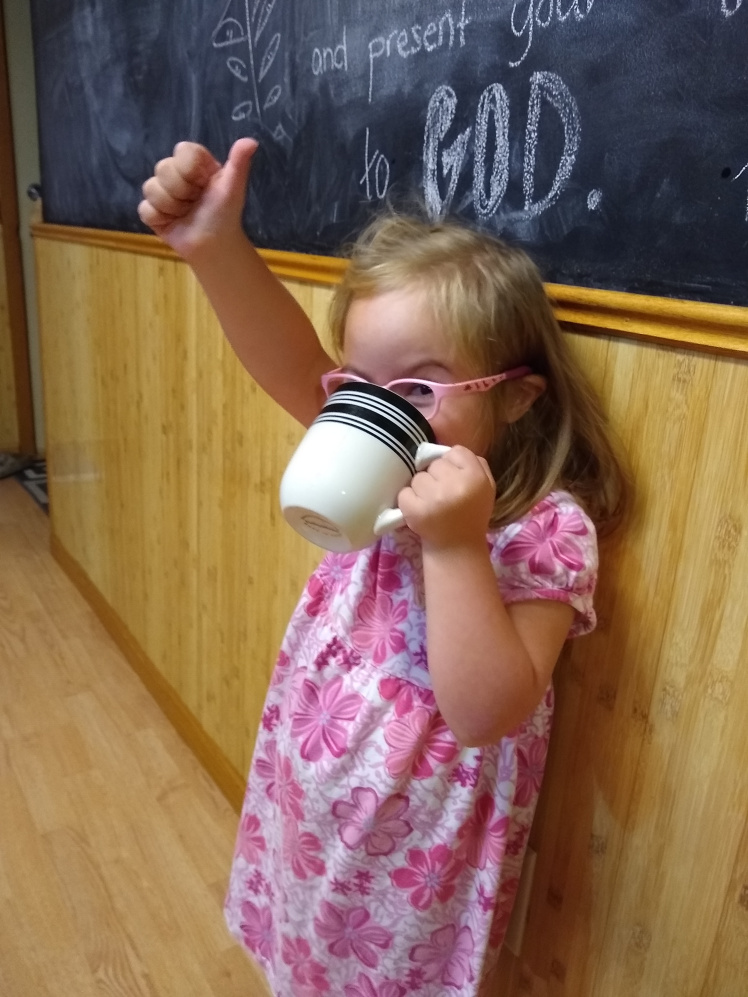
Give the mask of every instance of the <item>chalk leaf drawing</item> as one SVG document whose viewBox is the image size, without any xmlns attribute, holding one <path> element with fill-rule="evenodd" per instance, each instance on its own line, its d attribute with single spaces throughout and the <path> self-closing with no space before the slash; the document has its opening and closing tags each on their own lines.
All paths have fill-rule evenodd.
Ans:
<svg viewBox="0 0 748 997">
<path fill-rule="evenodd" d="M 232 74 L 241 81 L 250 85 L 251 93 L 248 98 L 239 102 L 232 111 L 232 117 L 235 121 L 253 117 L 262 121 L 263 113 L 278 103 L 282 95 L 282 87 L 278 82 L 271 84 L 266 78 L 275 64 L 281 45 L 281 32 L 275 31 L 266 43 L 259 44 L 276 6 L 277 0 L 227 0 L 221 16 L 212 34 L 212 45 L 216 50 L 240 45 L 247 50 L 240 55 L 233 53 L 227 58 L 227 67 Z M 278 139 L 286 135 L 281 125 L 277 125 L 274 133 Z"/>
</svg>

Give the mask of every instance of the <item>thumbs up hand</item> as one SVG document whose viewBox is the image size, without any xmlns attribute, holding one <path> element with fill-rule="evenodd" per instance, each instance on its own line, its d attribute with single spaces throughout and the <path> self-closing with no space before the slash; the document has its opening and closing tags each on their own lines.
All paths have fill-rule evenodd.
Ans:
<svg viewBox="0 0 748 997">
<path fill-rule="evenodd" d="M 176 145 L 172 156 L 157 162 L 153 176 L 143 184 L 143 198 L 138 207 L 139 218 L 188 262 L 216 238 L 237 233 L 241 228 L 241 220 L 252 159 L 258 147 L 257 140 L 243 137 L 235 142 L 225 163 L 221 165 L 204 146 L 189 142 L 181 142 Z"/>
</svg>

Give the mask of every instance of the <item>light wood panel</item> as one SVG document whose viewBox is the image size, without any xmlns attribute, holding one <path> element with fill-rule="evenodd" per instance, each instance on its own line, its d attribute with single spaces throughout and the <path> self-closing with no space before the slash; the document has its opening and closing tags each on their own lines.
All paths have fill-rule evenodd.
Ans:
<svg viewBox="0 0 748 997">
<path fill-rule="evenodd" d="M 295 423 L 274 408 L 255 388 L 228 347 L 195 281 L 181 263 L 77 246 L 66 251 L 40 240 L 37 244 L 46 404 L 53 414 L 47 433 L 55 532 L 65 548 L 124 622 L 131 636 L 238 771 L 246 771 L 269 676 L 289 612 L 317 558 L 317 552 L 278 521 L 277 494 L 279 476 L 301 433 Z M 302 286 L 298 294 L 316 296 Z"/>
<path fill-rule="evenodd" d="M 132 997 L 235 997 L 267 994 L 260 975 L 229 935 L 220 911 L 235 834 L 235 816 L 116 649 L 93 614 L 49 554 L 49 522 L 16 481 L 5 480 L 0 482 L 0 789 L 2 800 L 2 846 L 0 850 L 0 992 L 6 997 L 89 997 L 104 994 Z"/>
<path fill-rule="evenodd" d="M 600 331 L 619 333 L 630 338 L 739 357 L 748 357 L 748 325 L 743 307 L 558 284 L 546 284 L 557 319 L 580 332 L 599 336 Z M 154 235 L 75 227 L 40 222 L 32 226 L 33 233 L 43 239 L 92 247 L 118 250 L 160 259 L 178 260 L 177 254 Z M 260 253 L 274 272 L 281 278 L 323 286 L 335 286 L 348 264 L 343 258 L 261 249 Z"/>
<path fill-rule="evenodd" d="M 589 372 L 631 456 L 638 488 L 637 512 L 627 534 L 604 544 L 597 633 L 568 647 L 557 671 L 558 709 L 548 775 L 532 837 L 539 857 L 521 959 L 504 954 L 500 996 L 608 997 L 744 997 L 748 966 L 748 655 L 745 602 L 748 585 L 748 423 L 748 366 L 744 360 L 653 345 L 641 340 L 569 333 L 569 341 Z M 237 785 L 246 770 L 268 678 L 287 617 L 318 554 L 279 521 L 277 483 L 300 431 L 257 392 L 228 349 L 187 267 L 170 259 L 44 239 L 37 239 L 54 531 L 69 568 L 108 605 L 110 627 L 127 630 L 131 657 L 152 670 L 217 749 L 211 760 L 224 785 Z M 288 283 L 321 330 L 330 290 L 301 280 Z"/>
</svg>

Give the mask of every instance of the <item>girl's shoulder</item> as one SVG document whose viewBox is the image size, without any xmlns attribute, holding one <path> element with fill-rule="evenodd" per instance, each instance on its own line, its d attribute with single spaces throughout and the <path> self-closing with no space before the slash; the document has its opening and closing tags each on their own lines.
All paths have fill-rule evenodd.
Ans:
<svg viewBox="0 0 748 997">
<path fill-rule="evenodd" d="M 489 541 L 501 546 L 523 531 L 527 532 L 529 526 L 535 523 L 534 529 L 540 529 L 565 532 L 569 531 L 576 535 L 588 537 L 596 542 L 596 527 L 582 505 L 570 492 L 563 490 L 553 490 L 522 516 L 513 522 L 489 532 Z"/>
<path fill-rule="evenodd" d="M 569 492 L 558 490 L 549 494 L 518 520 L 488 534 L 491 556 L 505 603 L 527 599 L 548 599 L 568 602 L 577 610 L 572 635 L 589 632 L 596 625 L 592 602 L 597 579 L 598 559 L 596 530 L 592 521 L 578 501 Z"/>
</svg>

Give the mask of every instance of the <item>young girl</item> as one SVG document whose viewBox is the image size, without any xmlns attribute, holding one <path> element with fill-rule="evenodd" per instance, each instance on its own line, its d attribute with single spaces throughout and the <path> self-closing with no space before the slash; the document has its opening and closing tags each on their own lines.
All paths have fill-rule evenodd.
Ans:
<svg viewBox="0 0 748 997">
<path fill-rule="evenodd" d="M 320 378 L 338 364 L 341 371 L 324 380 L 330 390 L 349 377 L 385 385 L 404 379 L 417 383 L 392 386 L 416 401 L 449 453 L 418 474 L 397 499 L 408 525 L 359 553 L 327 555 L 309 581 L 287 630 L 267 697 L 243 808 L 225 910 L 230 930 L 262 966 L 277 997 L 378 997 L 476 995 L 495 962 L 511 911 L 545 763 L 553 705 L 551 675 L 565 639 L 590 632 L 596 623 L 592 602 L 597 570 L 596 526 L 612 527 L 625 509 L 626 484 L 597 403 L 568 354 L 537 271 L 524 253 L 460 225 L 384 216 L 361 235 L 331 310 L 336 363 L 324 352 L 306 315 L 264 264 L 241 230 L 241 216 L 254 140 L 237 141 L 223 166 L 202 147 L 181 142 L 145 185 L 139 216 L 192 265 L 242 363 L 266 391 L 304 425 L 310 424 L 325 400 Z M 527 375 L 497 382 L 489 376 L 528 366 Z M 473 391 L 451 387 L 474 380 Z"/>
</svg>

